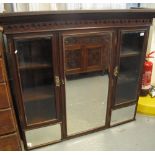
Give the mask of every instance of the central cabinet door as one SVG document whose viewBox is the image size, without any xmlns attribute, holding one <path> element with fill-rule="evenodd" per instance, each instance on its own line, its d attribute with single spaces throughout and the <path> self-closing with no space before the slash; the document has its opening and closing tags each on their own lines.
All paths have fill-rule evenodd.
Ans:
<svg viewBox="0 0 155 155">
<path fill-rule="evenodd" d="M 65 92 L 66 98 L 65 102 L 66 106 L 66 116 L 67 132 L 67 136 L 71 136 L 92 130 L 98 129 L 104 127 L 106 122 L 106 115 L 108 98 L 109 82 L 110 81 L 109 76 L 110 60 L 109 56 L 112 50 L 112 38 L 113 32 L 111 31 L 96 32 L 90 31 L 79 31 L 77 32 L 64 32 L 62 36 L 63 42 L 63 48 L 64 70 Z"/>
</svg>

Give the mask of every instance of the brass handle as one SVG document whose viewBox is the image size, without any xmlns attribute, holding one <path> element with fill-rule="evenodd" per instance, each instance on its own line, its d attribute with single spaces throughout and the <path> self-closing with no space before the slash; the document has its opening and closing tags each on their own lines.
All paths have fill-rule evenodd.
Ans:
<svg viewBox="0 0 155 155">
<path fill-rule="evenodd" d="M 59 76 L 55 76 L 55 83 L 57 87 L 60 87 L 60 80 Z"/>
<path fill-rule="evenodd" d="M 114 70 L 114 76 L 117 77 L 119 72 L 118 70 L 118 66 L 116 66 Z"/>
</svg>

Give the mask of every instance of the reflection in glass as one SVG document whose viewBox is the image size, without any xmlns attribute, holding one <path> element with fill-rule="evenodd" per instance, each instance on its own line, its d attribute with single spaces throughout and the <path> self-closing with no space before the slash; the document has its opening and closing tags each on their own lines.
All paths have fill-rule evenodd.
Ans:
<svg viewBox="0 0 155 155">
<path fill-rule="evenodd" d="M 64 37 L 64 45 L 65 67 L 65 75 L 66 103 L 67 125 L 67 135 L 72 135 L 92 130 L 101 127 L 105 126 L 106 116 L 107 102 L 109 82 L 108 68 L 109 56 L 108 58 L 111 45 L 111 38 L 110 33 L 106 32 L 107 33 L 100 33 L 95 35 L 89 36 L 85 35 L 67 36 Z"/>
<path fill-rule="evenodd" d="M 124 107 L 119 109 L 113 110 L 112 109 L 111 121 L 110 125 L 112 125 L 123 122 L 129 120 L 133 119 L 135 112 L 136 105 L 131 105 L 133 106 Z"/>
<path fill-rule="evenodd" d="M 144 32 L 144 31 L 140 32 L 123 32 L 122 37 L 122 41 L 121 52 L 121 56 L 130 55 L 134 55 L 138 54 L 137 55 L 141 53 L 139 52 L 141 52 L 143 48 Z"/>
<path fill-rule="evenodd" d="M 115 104 L 120 104 L 129 102 L 134 101 L 136 100 L 138 88 L 139 79 L 140 65 L 141 60 L 141 56 L 143 49 L 144 32 L 143 31 L 141 32 L 126 32 L 122 33 L 122 41 L 120 55 L 120 64 L 119 73 L 117 81 L 116 96 L 116 100 Z"/>
<path fill-rule="evenodd" d="M 68 135 L 69 135 L 89 130 L 105 125 L 105 121 L 107 104 L 108 87 L 109 79 L 107 74 L 103 74 L 102 72 L 98 72 L 96 73 L 90 73 L 78 75 L 68 76 L 66 76 L 66 96 L 67 116 L 67 129 Z"/>
<path fill-rule="evenodd" d="M 20 75 L 20 79 L 22 90 L 22 94 L 27 124 L 33 124 L 51 120 L 56 118 L 54 87 L 52 61 L 52 53 L 51 38 L 44 38 L 40 39 L 32 39 L 16 41 L 17 56 L 18 64 L 18 68 Z"/>
<path fill-rule="evenodd" d="M 91 35 L 83 34 L 68 36 L 66 35 L 64 38 L 64 45 L 65 67 L 65 76 L 66 96 L 67 130 L 67 135 L 72 135 L 88 131 L 97 128 L 105 126 L 106 117 L 107 101 L 109 83 L 108 66 L 109 58 L 109 54 L 111 46 L 112 39 L 111 38 L 111 33 L 107 32 L 93 34 Z"/>
<path fill-rule="evenodd" d="M 34 147 L 42 144 L 46 144 L 47 143 L 56 141 L 61 140 L 61 128 L 60 124 L 55 124 L 57 125 L 53 125 L 45 127 L 35 129 L 26 131 L 25 134 L 27 142 L 28 149 L 29 148 Z"/>
</svg>

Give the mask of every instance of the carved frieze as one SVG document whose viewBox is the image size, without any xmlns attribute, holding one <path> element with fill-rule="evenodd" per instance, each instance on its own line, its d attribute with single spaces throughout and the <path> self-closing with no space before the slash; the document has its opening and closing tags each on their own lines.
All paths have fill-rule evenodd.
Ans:
<svg viewBox="0 0 155 155">
<path fill-rule="evenodd" d="M 68 20 L 62 21 L 55 21 L 43 22 L 25 23 L 21 23 L 8 25 L 4 25 L 5 34 L 6 33 L 16 33 L 31 32 L 55 30 L 78 28 L 99 27 L 104 27 L 111 26 L 116 27 L 114 26 L 119 26 L 124 25 L 122 26 L 139 25 L 145 25 L 146 27 L 147 23 L 149 26 L 152 21 L 152 19 L 104 19 L 102 20 L 74 20 L 66 21 Z"/>
</svg>

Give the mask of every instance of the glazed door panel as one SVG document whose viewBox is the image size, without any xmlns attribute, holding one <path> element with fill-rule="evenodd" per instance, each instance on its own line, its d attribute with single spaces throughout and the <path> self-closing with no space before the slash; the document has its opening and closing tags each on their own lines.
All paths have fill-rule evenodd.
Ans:
<svg viewBox="0 0 155 155">
<path fill-rule="evenodd" d="M 145 42 L 146 30 L 122 30 L 120 33 L 120 39 L 119 58 L 119 66 L 115 68 L 114 74 L 118 75 L 117 80 L 116 88 L 116 92 L 115 105 L 125 104 L 126 103 L 135 102 L 137 99 L 138 95 L 138 91 L 140 79 L 140 74 L 143 60 L 144 56 L 144 48 Z"/>
<path fill-rule="evenodd" d="M 14 40 L 15 50 L 15 54 L 14 52 L 16 62 L 17 70 L 19 81 L 20 91 L 21 89 L 20 95 L 22 99 L 22 103 L 21 106 L 23 109 L 25 120 L 26 126 L 30 126 L 42 124 L 50 122 L 54 122 L 58 120 L 60 116 L 59 112 L 58 93 L 59 81 L 59 77 L 56 66 L 58 68 L 57 61 L 57 57 L 54 46 L 54 37 L 52 36 L 48 37 L 44 36 L 42 37 L 31 37 L 23 39 L 24 38 L 18 38 Z"/>
<path fill-rule="evenodd" d="M 63 53 L 64 65 L 65 97 L 66 116 L 67 136 L 71 136 L 85 132 L 104 127 L 106 123 L 106 116 L 108 99 L 109 83 L 110 81 L 109 76 L 110 72 L 109 70 L 111 62 L 110 61 L 110 54 L 112 51 L 112 45 L 113 47 L 112 41 L 113 33 L 112 31 L 96 32 L 89 31 L 88 33 L 82 31 L 78 33 L 70 33 L 70 32 L 63 34 Z M 81 67 L 77 72 L 68 73 L 66 61 L 68 61 L 68 57 L 66 56 L 68 52 L 68 48 L 73 51 L 71 52 L 76 54 L 77 50 L 72 50 L 74 46 L 78 46 L 81 52 L 80 59 L 81 57 L 81 61 L 78 60 L 73 57 L 69 60 L 72 61 L 76 64 L 81 62 Z"/>
</svg>

